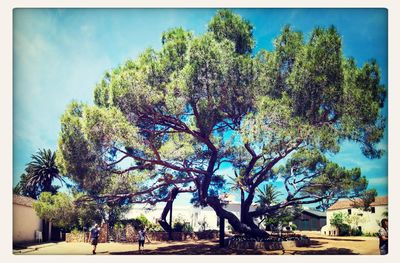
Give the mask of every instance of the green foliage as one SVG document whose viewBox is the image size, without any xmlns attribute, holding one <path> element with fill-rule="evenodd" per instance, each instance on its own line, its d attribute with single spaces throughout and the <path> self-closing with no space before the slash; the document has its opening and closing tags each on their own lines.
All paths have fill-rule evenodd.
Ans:
<svg viewBox="0 0 400 263">
<path fill-rule="evenodd" d="M 347 236 L 351 234 L 351 229 L 350 225 L 345 223 L 347 219 L 347 216 L 342 213 L 338 212 L 340 213 L 334 213 L 332 218 L 330 220 L 330 224 L 334 226 L 338 227 L 340 236 Z"/>
<path fill-rule="evenodd" d="M 199 231 L 206 231 L 206 230 L 208 226 L 208 224 L 205 217 L 203 219 L 198 222 L 198 224 L 200 227 Z"/>
<path fill-rule="evenodd" d="M 141 229 L 146 229 L 149 231 L 161 231 L 163 230 L 161 226 L 159 224 L 153 223 L 147 219 L 147 218 L 145 215 L 141 214 L 141 215 L 135 218 L 126 220 L 127 219 L 121 220 L 119 221 L 122 223 L 118 223 L 124 225 L 131 224 L 136 230 Z"/>
<path fill-rule="evenodd" d="M 370 237 L 378 237 L 379 235 L 379 233 L 377 232 L 373 233 L 367 232 L 368 233 L 364 233 L 363 236 Z"/>
<path fill-rule="evenodd" d="M 73 228 L 79 229 L 88 228 L 95 223 L 100 223 L 104 218 L 101 210 L 98 204 L 94 203 L 86 203 L 82 202 L 76 203 L 75 201 L 79 196 L 80 194 L 73 196 L 60 192 L 54 195 L 48 192 L 43 192 L 39 197 L 38 201 L 34 203 L 34 209 L 39 217 L 48 221 L 52 222 L 52 224 L 66 230 L 70 230 Z"/>
<path fill-rule="evenodd" d="M 297 230 L 297 225 L 293 223 L 291 224 L 290 225 L 290 226 L 293 231 Z"/>
<path fill-rule="evenodd" d="M 285 179 L 285 186 L 289 193 L 293 195 L 288 197 L 295 195 L 296 191 L 303 195 L 308 195 L 317 194 L 318 196 L 331 195 L 330 199 L 321 200 L 319 207 L 321 210 L 325 210 L 334 203 L 338 199 L 343 197 L 368 196 L 375 191 L 375 189 L 367 190 L 368 182 L 365 176 L 361 176 L 361 170 L 358 168 L 348 169 L 341 167 L 337 164 L 330 161 L 318 150 L 300 149 L 292 155 L 285 165 L 279 167 L 277 174 Z M 298 191 L 299 188 L 303 190 Z"/>
<path fill-rule="evenodd" d="M 40 192 L 41 190 L 33 185 L 29 185 L 28 183 L 29 177 L 30 176 L 25 173 L 23 173 L 20 178 L 20 180 L 17 184 L 13 189 L 13 193 L 19 195 L 27 196 L 33 198 L 33 199 L 37 199 L 40 194 Z"/>
<path fill-rule="evenodd" d="M 238 15 L 233 13 L 228 10 L 220 10 L 212 19 L 208 25 L 208 31 L 213 32 L 215 38 L 219 41 L 226 39 L 232 41 L 235 45 L 235 49 L 237 53 L 242 54 L 252 53 L 251 52 L 255 44 L 253 37 L 253 27 L 249 21 L 245 20 Z"/>
<path fill-rule="evenodd" d="M 354 201 L 354 207 L 363 209 L 365 211 L 370 211 L 371 207 L 370 208 L 370 204 L 374 202 L 377 195 L 377 193 L 376 189 L 371 189 L 364 191 L 359 197 L 359 198 Z"/>
<path fill-rule="evenodd" d="M 277 189 L 274 185 L 270 184 L 266 184 L 263 190 L 258 189 L 259 194 L 258 195 L 258 200 L 256 201 L 261 207 L 265 206 L 269 206 L 272 204 L 276 203 L 278 200 L 278 198 L 281 194 L 281 192 L 277 190 Z"/>
<path fill-rule="evenodd" d="M 362 230 L 361 230 L 357 228 L 352 228 L 350 232 L 350 235 L 353 236 L 362 236 L 363 234 Z"/>
<path fill-rule="evenodd" d="M 31 156 L 32 161 L 27 164 L 25 169 L 25 173 L 21 175 L 20 180 L 14 189 L 14 193 L 31 197 L 32 198 L 37 199 L 41 192 L 50 192 L 54 194 L 56 193 L 59 187 L 52 185 L 53 181 L 57 179 L 58 180 L 63 183 L 64 182 L 63 178 L 60 173 L 55 161 L 56 157 L 55 153 L 48 149 L 39 149 L 37 153 Z"/>
<path fill-rule="evenodd" d="M 181 28 L 170 29 L 161 35 L 162 50 L 147 49 L 137 57 L 106 73 L 96 86 L 94 93 L 94 106 L 72 102 L 62 117 L 57 154 L 57 164 L 62 174 L 66 174 L 82 189 L 94 196 L 120 196 L 131 193 L 129 198 L 120 198 L 121 204 L 137 200 L 155 203 L 165 198 L 173 186 L 189 191 L 188 186 L 195 188 L 194 196 L 200 205 L 207 205 L 219 195 L 216 185 L 223 187 L 227 185 L 219 171 L 223 162 L 231 162 L 237 176 L 235 187 L 250 199 L 255 198 L 255 192 L 261 184 L 270 182 L 280 176 L 284 179 L 287 195 L 286 204 L 297 205 L 320 202 L 320 208 L 325 209 L 334 201 L 342 197 L 353 197 L 366 194 L 368 182 L 359 168 L 346 169 L 328 160 L 324 154 L 340 152 L 340 143 L 346 140 L 358 142 L 363 154 L 369 158 L 379 158 L 383 151 L 376 146 L 383 136 L 385 122 L 380 112 L 386 96 L 384 87 L 380 83 L 380 69 L 373 59 L 360 68 L 354 60 L 343 55 L 341 35 L 335 28 L 315 28 L 307 39 L 286 25 L 274 42 L 274 50 L 262 50 L 252 55 L 255 43 L 252 24 L 229 10 L 220 10 L 210 22 L 207 33 L 196 35 Z M 274 212 L 271 199 L 265 201 L 264 208 L 250 215 L 254 217 Z M 286 165 L 277 168 L 282 159 Z M 154 192 L 149 186 L 160 186 Z"/>
<path fill-rule="evenodd" d="M 173 231 L 177 232 L 192 233 L 193 233 L 193 228 L 190 224 L 190 222 L 188 222 L 183 219 L 178 217 L 178 218 L 175 219 L 173 223 Z"/>
<path fill-rule="evenodd" d="M 39 217 L 46 220 L 50 222 L 55 226 L 66 229 L 71 229 L 75 225 L 76 225 L 78 220 L 72 200 L 69 196 L 63 193 L 58 193 L 53 195 L 49 192 L 42 192 L 37 200 L 33 205 L 36 212 Z"/>
<path fill-rule="evenodd" d="M 150 225 L 151 222 L 142 214 L 140 216 L 135 219 L 138 221 L 140 227 L 145 228 Z"/>
<path fill-rule="evenodd" d="M 263 223 L 267 230 L 268 229 L 272 229 L 273 227 L 277 227 L 278 225 L 287 226 L 292 221 L 300 214 L 301 210 L 300 208 L 292 207 L 285 207 L 284 209 L 280 209 L 269 215 L 266 215 L 264 220 Z"/>
</svg>

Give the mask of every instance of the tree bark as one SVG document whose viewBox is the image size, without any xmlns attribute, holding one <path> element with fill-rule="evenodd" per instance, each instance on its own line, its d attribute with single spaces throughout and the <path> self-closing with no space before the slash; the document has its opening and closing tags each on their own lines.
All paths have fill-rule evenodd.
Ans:
<svg viewBox="0 0 400 263">
<path fill-rule="evenodd" d="M 226 218 L 235 231 L 254 237 L 266 237 L 270 234 L 260 229 L 254 222 L 250 223 L 243 223 L 237 218 L 235 214 L 224 209 L 217 196 L 209 196 L 207 199 L 207 204 L 211 207 L 213 208 L 217 215 L 221 218 L 221 217 Z"/>
<path fill-rule="evenodd" d="M 170 193 L 170 195 L 169 199 L 166 204 L 161 215 L 161 217 L 158 221 L 162 228 L 167 232 L 168 232 L 168 236 L 169 240 L 172 240 L 172 213 L 173 203 L 177 196 L 179 192 L 179 189 L 177 188 L 173 188 Z M 169 212 L 169 224 L 167 221 L 167 216 Z"/>
<path fill-rule="evenodd" d="M 224 247 L 225 245 L 225 218 L 221 217 L 219 217 L 220 230 L 219 231 L 219 239 L 220 247 Z"/>
</svg>

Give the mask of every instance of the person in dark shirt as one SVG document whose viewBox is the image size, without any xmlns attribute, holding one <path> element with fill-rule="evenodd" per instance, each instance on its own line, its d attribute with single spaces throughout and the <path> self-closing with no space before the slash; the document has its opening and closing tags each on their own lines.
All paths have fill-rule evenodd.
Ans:
<svg viewBox="0 0 400 263">
<path fill-rule="evenodd" d="M 100 229 L 97 223 L 96 223 L 93 228 L 91 228 L 90 232 L 90 236 L 91 244 L 93 247 L 92 254 L 96 254 L 96 249 L 98 242 L 99 235 L 100 233 Z"/>
<path fill-rule="evenodd" d="M 381 228 L 380 228 L 378 233 L 379 239 L 379 245 L 380 253 L 381 255 L 385 255 L 388 254 L 388 218 L 387 220 L 386 218 L 381 220 Z"/>
</svg>

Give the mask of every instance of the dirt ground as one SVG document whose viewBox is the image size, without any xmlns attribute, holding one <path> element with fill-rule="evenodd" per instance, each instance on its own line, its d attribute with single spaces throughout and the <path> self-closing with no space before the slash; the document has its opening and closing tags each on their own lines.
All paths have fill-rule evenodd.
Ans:
<svg viewBox="0 0 400 263">
<path fill-rule="evenodd" d="M 210 240 L 159 242 L 146 243 L 143 254 L 148 255 L 185 255 L 199 255 L 216 254 L 220 255 L 239 254 L 248 254 L 299 255 L 339 255 L 344 254 L 351 255 L 355 255 L 359 254 L 364 255 L 374 255 L 379 254 L 378 241 L 377 237 L 333 237 L 323 236 L 318 233 L 308 232 L 301 232 L 311 238 L 311 245 L 308 247 L 298 247 L 291 250 L 284 251 L 280 250 L 271 251 L 247 249 L 248 250 L 241 250 L 225 248 L 219 248 L 218 244 L 218 240 Z M 14 249 L 13 254 L 18 255 L 92 255 L 91 251 L 91 247 L 89 243 L 72 243 L 61 242 L 57 243 L 50 243 L 28 246 L 26 248 Z M 115 243 L 100 243 L 97 248 L 97 255 L 135 255 L 139 254 L 137 244 Z"/>
</svg>

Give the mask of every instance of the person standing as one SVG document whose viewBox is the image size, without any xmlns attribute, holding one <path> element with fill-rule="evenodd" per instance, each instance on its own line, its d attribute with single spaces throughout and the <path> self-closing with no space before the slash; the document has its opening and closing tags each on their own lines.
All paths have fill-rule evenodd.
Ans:
<svg viewBox="0 0 400 263">
<path fill-rule="evenodd" d="M 144 230 L 141 228 L 138 233 L 139 250 L 139 253 L 143 253 L 142 252 L 141 248 L 144 248 L 144 246 L 146 234 L 145 230 Z"/>
<path fill-rule="evenodd" d="M 90 232 L 90 236 L 91 244 L 93 247 L 92 254 L 96 254 L 96 250 L 98 242 L 99 235 L 100 233 L 100 229 L 98 224 L 96 223 L 93 228 L 91 228 Z"/>
<path fill-rule="evenodd" d="M 378 233 L 379 239 L 379 245 L 380 253 L 381 255 L 385 255 L 388 254 L 388 219 L 385 218 L 381 220 L 381 228 L 380 228 Z"/>
</svg>

